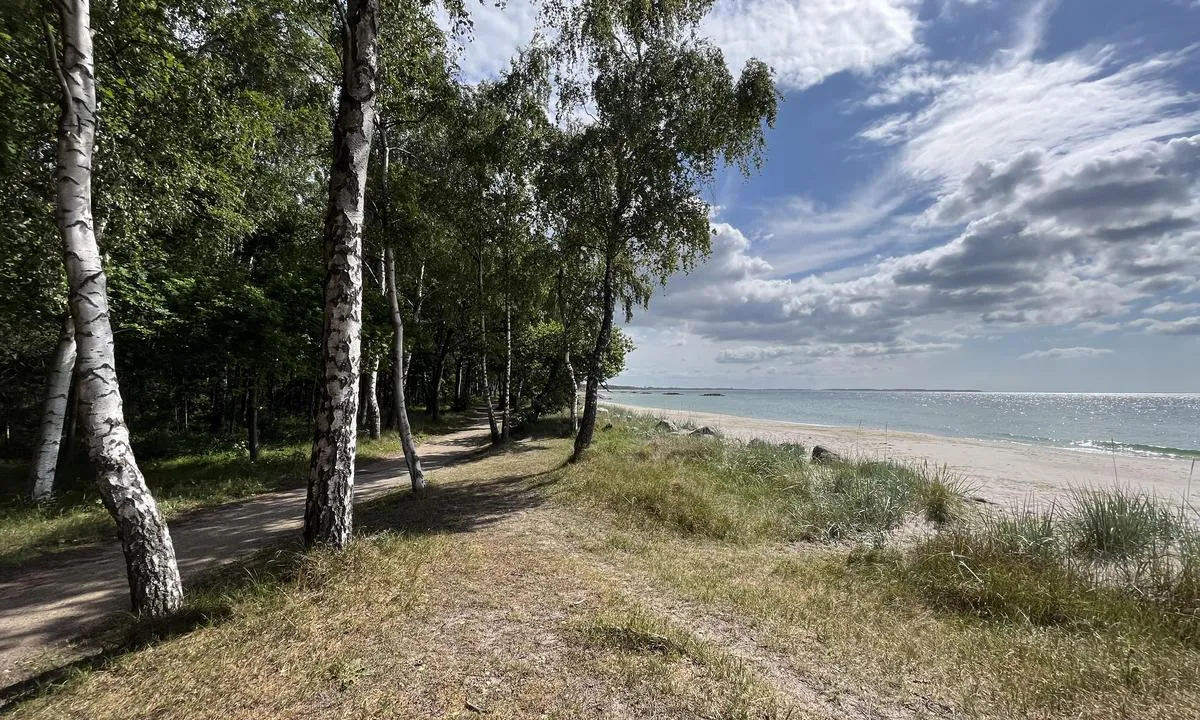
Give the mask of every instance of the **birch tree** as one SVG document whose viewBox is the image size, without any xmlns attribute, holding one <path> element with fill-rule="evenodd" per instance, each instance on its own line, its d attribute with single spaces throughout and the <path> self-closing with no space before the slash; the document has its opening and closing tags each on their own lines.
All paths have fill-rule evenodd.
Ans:
<svg viewBox="0 0 1200 720">
<path fill-rule="evenodd" d="M 687 269 L 710 251 L 709 207 L 697 197 L 702 186 L 711 181 L 719 164 L 733 164 L 745 172 L 762 161 L 763 126 L 775 123 L 777 96 L 768 66 L 751 58 L 735 82 L 720 51 L 696 31 L 713 0 L 667 0 L 650 4 L 637 0 L 583 0 L 563 17 L 563 39 L 557 53 L 565 63 L 586 68 L 582 81 L 565 80 L 561 95 L 568 117 L 588 102 L 595 106 L 593 123 L 572 128 L 545 165 L 560 173 L 551 190 L 580 243 L 581 258 L 594 257 L 598 266 L 600 323 L 587 361 L 584 409 L 572 456 L 577 461 L 593 439 L 599 388 L 612 339 L 615 308 L 620 301 L 628 320 L 634 305 L 648 305 L 654 283 Z"/>
<path fill-rule="evenodd" d="M 322 376 L 310 468 L 304 530 L 305 544 L 344 548 L 350 543 L 353 527 L 353 507 L 363 299 L 362 258 L 364 203 L 370 148 L 375 126 L 375 100 L 378 53 L 379 0 L 347 0 L 342 13 L 342 73 L 336 120 L 333 129 L 333 162 L 329 179 L 329 196 L 324 238 L 326 266 L 324 323 L 322 341 Z"/>
<path fill-rule="evenodd" d="M 69 313 L 65 318 L 61 335 L 47 375 L 45 398 L 30 472 L 32 489 L 30 498 L 37 502 L 48 500 L 53 494 L 65 420 L 67 415 L 70 390 L 76 355 L 75 335 L 73 319 Z"/>
<path fill-rule="evenodd" d="M 96 470 L 102 502 L 118 524 L 131 590 L 133 612 L 159 618 L 175 611 L 182 604 L 182 587 L 169 531 L 136 463 L 125 421 L 115 367 L 114 341 L 109 314 L 106 278 L 93 228 L 92 205 L 92 167 L 97 118 L 96 93 L 89 0 L 56 0 L 60 20 L 61 56 L 50 32 L 46 32 L 62 94 L 57 150 L 57 222 L 61 234 L 69 291 L 69 304 L 75 327 L 79 405 L 86 432 L 89 459 Z"/>
</svg>

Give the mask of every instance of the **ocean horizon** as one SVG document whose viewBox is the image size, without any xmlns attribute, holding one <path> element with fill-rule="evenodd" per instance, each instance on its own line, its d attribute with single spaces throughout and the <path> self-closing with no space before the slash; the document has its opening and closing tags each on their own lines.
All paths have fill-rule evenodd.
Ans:
<svg viewBox="0 0 1200 720">
<path fill-rule="evenodd" d="M 1200 393 L 1130 392 L 1039 392 L 925 389 L 918 388 L 772 389 L 645 387 L 612 385 L 604 394 L 608 400 L 641 407 L 713 413 L 824 426 L 892 430 L 1055 447 L 1082 452 L 1095 452 L 1154 457 L 1200 458 Z"/>
</svg>

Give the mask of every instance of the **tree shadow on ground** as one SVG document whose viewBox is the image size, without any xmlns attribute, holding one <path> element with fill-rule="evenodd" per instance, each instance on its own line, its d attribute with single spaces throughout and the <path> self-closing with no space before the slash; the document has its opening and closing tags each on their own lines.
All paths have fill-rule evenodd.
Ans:
<svg viewBox="0 0 1200 720">
<path fill-rule="evenodd" d="M 128 614 L 115 615 L 80 639 L 75 659 L 45 670 L 33 676 L 0 689 L 0 714 L 6 714 L 18 704 L 56 691 L 59 687 L 89 671 L 103 670 L 125 655 L 187 634 L 197 629 L 217 625 L 231 617 L 238 598 L 252 592 L 266 593 L 297 582 L 309 560 L 298 537 L 264 549 L 250 556 L 211 570 L 188 584 L 186 604 L 178 613 L 163 619 L 138 618 Z"/>
<path fill-rule="evenodd" d="M 544 504 L 546 497 L 544 489 L 558 481 L 556 472 L 562 465 L 545 471 L 529 474 L 512 474 L 469 483 L 433 484 L 418 493 L 402 490 L 356 508 L 356 524 L 360 532 L 367 533 L 390 531 L 425 534 L 470 532 L 499 522 L 509 515 L 532 509 Z M 498 451 L 509 454 L 544 450 L 547 446 L 519 444 Z M 480 456 L 492 455 L 486 449 Z"/>
<path fill-rule="evenodd" d="M 119 615 L 81 640 L 80 653 L 89 653 L 0 690 L 0 713 L 7 713 L 17 704 L 55 691 L 58 687 L 88 671 L 104 669 L 126 654 L 187 634 L 195 629 L 220 624 L 231 617 L 238 599 L 248 593 L 269 593 L 298 581 L 309 559 L 298 537 L 269 546 L 249 556 L 203 573 L 188 584 L 187 607 L 169 619 L 154 621 Z M 492 525 L 511 515 L 535 508 L 547 501 L 544 489 L 554 484 L 564 463 L 537 473 L 511 474 L 476 482 L 431 485 L 417 495 L 406 489 L 355 506 L 357 534 L 368 535 L 385 531 L 420 534 L 469 532 Z M 527 440 L 496 448 L 485 446 L 465 457 L 459 449 L 422 456 L 426 470 L 451 464 L 467 464 L 500 454 L 510 454 L 546 450 L 548 446 Z M 468 446 L 479 443 L 475 440 L 443 444 Z"/>
</svg>

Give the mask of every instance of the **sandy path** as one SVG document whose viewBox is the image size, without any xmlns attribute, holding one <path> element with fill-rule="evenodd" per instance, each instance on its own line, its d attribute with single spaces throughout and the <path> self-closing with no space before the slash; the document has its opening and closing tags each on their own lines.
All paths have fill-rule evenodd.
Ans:
<svg viewBox="0 0 1200 720">
<path fill-rule="evenodd" d="M 848 456 L 946 465 L 967 478 L 975 494 L 1006 505 L 1034 495 L 1040 502 L 1063 497 L 1071 488 L 1114 484 L 1114 475 L 1121 485 L 1138 487 L 1175 502 L 1181 501 L 1187 492 L 1191 460 L 1081 452 L 1039 446 L 901 432 L 819 426 L 781 421 L 755 419 L 711 413 L 650 408 L 604 401 L 603 404 L 674 421 L 713 426 L 729 436 L 745 440 L 756 438 L 773 442 L 798 442 L 809 448 L 818 444 Z M 1200 495 L 1200 468 L 1192 480 L 1191 504 L 1195 506 Z"/>
<path fill-rule="evenodd" d="M 128 588 L 120 544 L 114 540 L 82 550 L 49 556 L 31 565 L 0 575 L 0 688 L 23 679 L 30 673 L 27 662 L 51 649 L 60 648 L 114 614 L 129 610 Z M 237 559 L 274 543 L 295 537 L 301 529 L 306 490 L 301 488 L 258 496 L 246 501 L 197 512 L 172 523 L 170 529 L 185 585 L 202 572 Z M 488 444 L 487 425 L 483 423 L 439 437 L 419 448 L 424 468 L 428 471 L 468 457 Z M 409 483 L 403 458 L 369 463 L 357 472 L 355 500 L 363 503 Z"/>
</svg>

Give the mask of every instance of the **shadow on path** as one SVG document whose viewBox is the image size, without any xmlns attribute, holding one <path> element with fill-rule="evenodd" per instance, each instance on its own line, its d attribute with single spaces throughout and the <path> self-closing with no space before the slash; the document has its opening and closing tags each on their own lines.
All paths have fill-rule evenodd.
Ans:
<svg viewBox="0 0 1200 720">
<path fill-rule="evenodd" d="M 58 648 L 73 656 L 95 649 L 96 631 L 117 626 L 131 627 L 125 567 L 119 543 L 107 542 L 71 554 L 71 558 L 50 556 L 27 567 L 0 575 L 0 687 L 23 686 L 33 670 L 28 662 Z M 298 487 L 203 511 L 169 523 L 187 596 L 197 597 L 215 568 L 231 564 L 245 575 L 243 560 L 264 549 L 296 544 L 302 522 L 306 490 Z M 409 480 L 404 458 L 368 463 L 356 474 L 356 505 L 365 526 L 370 527 L 375 500 L 390 494 L 389 504 L 405 497 Z M 427 472 L 488 454 L 487 422 L 476 424 L 442 437 L 432 437 L 419 450 Z M 194 620 L 184 618 L 172 627 L 154 629 L 143 623 L 131 623 L 154 636 L 176 634 Z M 115 650 L 82 662 L 102 662 L 131 648 L 128 642 L 120 641 Z M 214 620 L 214 607 L 200 610 L 203 623 Z M 0 707 L 7 703 L 9 691 L 0 691 Z M 436 489 L 425 502 L 439 503 Z M 72 648 L 71 641 L 84 637 L 84 645 Z M 397 529 L 407 529 L 397 517 Z"/>
</svg>

